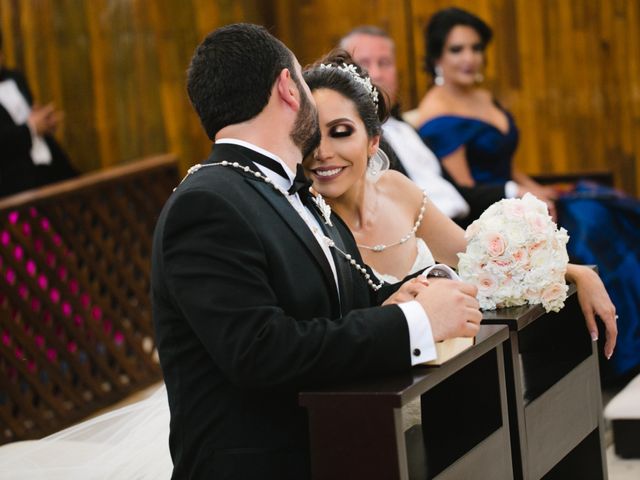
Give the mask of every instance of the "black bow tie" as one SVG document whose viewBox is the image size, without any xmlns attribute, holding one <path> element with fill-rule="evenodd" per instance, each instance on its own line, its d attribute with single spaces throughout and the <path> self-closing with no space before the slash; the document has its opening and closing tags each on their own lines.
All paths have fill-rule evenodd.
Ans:
<svg viewBox="0 0 640 480">
<path fill-rule="evenodd" d="M 296 171 L 296 175 L 291 186 L 287 192 L 291 195 L 298 193 L 302 197 L 306 197 L 309 193 L 309 189 L 313 183 L 304 175 L 304 169 L 301 164 L 297 164 Z"/>
<path fill-rule="evenodd" d="M 255 163 L 261 165 L 265 167 L 284 178 L 288 180 L 289 178 L 282 165 L 277 161 L 262 155 L 255 155 L 250 159 Z"/>
<path fill-rule="evenodd" d="M 291 195 L 298 193 L 304 198 L 312 184 L 312 182 L 305 177 L 304 170 L 301 164 L 297 164 L 295 177 L 291 186 L 287 191 Z M 275 173 L 288 180 L 289 177 L 280 163 L 270 158 L 261 155 L 250 158 L 254 163 L 262 165 Z"/>
</svg>

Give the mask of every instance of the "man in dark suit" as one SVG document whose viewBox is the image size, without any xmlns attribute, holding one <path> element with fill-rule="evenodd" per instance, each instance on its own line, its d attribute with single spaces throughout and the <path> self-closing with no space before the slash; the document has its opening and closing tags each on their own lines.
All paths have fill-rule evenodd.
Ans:
<svg viewBox="0 0 640 480">
<path fill-rule="evenodd" d="M 488 185 L 468 187 L 455 184 L 449 175 L 440 166 L 435 156 L 422 141 L 413 128 L 401 119 L 398 101 L 398 79 L 395 56 L 395 45 L 393 39 L 381 28 L 373 26 L 359 26 L 348 33 L 340 40 L 340 47 L 348 51 L 356 62 L 367 70 L 373 82 L 384 90 L 395 107 L 392 111 L 393 115 L 383 126 L 384 149 L 395 162 L 391 162 L 392 167 L 406 175 L 426 191 L 430 198 L 440 210 L 464 226 L 474 220 L 490 205 L 504 198 L 515 196 L 517 192 L 517 185 Z"/>
<path fill-rule="evenodd" d="M 428 285 L 415 279 L 405 284 L 383 306 L 371 308 L 382 290 L 374 292 L 377 283 L 362 265 L 353 237 L 343 223 L 325 208 L 312 206 L 307 183 L 293 174 L 305 154 L 314 150 L 319 141 L 317 112 L 294 55 L 262 27 L 240 23 L 215 30 L 197 47 L 188 71 L 188 94 L 209 137 L 216 142 L 212 154 L 204 164 L 192 168 L 165 205 L 155 229 L 152 262 L 152 301 L 158 348 L 171 410 L 170 448 L 174 465 L 173 478 L 302 480 L 310 477 L 306 411 L 296 404 L 299 389 L 352 378 L 402 371 L 434 356 L 433 340 L 475 334 L 481 319 L 473 287 L 453 280 L 437 280 Z"/>
<path fill-rule="evenodd" d="M 33 105 L 33 98 L 24 77 L 17 71 L 5 68 L 3 64 L 2 41 L 0 32 L 0 196 L 4 196 L 69 178 L 77 175 L 66 154 L 52 136 L 61 119 L 61 112 L 57 111 L 51 104 L 39 107 Z"/>
</svg>

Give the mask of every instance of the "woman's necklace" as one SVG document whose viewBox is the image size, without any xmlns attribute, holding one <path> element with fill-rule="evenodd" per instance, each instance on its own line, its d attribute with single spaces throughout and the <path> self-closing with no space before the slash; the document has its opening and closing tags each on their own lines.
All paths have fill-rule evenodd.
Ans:
<svg viewBox="0 0 640 480">
<path fill-rule="evenodd" d="M 274 183 L 266 176 L 259 172 L 252 170 L 249 166 L 244 166 L 236 162 L 221 161 L 221 162 L 205 164 L 197 164 L 188 169 L 187 173 L 180 183 L 181 183 L 190 175 L 205 167 L 220 166 L 229 167 L 241 170 L 254 176 L 260 179 L 272 187 L 283 196 L 285 197 L 314 234 L 317 233 L 317 229 L 312 226 L 306 215 L 293 205 L 288 192 L 284 190 Z M 319 236 L 325 243 L 328 247 L 332 248 L 337 252 L 354 268 L 363 276 L 369 286 L 373 291 L 377 291 L 383 286 L 384 282 L 377 284 L 373 281 L 367 270 L 356 261 L 351 254 L 346 253 L 336 246 L 333 240 L 320 232 Z M 332 226 L 330 218 L 331 213 L 330 208 L 324 201 L 321 195 L 317 194 L 313 199 L 314 203 L 318 208 L 328 226 Z"/>
<path fill-rule="evenodd" d="M 412 228 L 406 235 L 402 237 L 396 242 L 388 245 L 386 244 L 379 244 L 372 246 L 360 244 L 356 244 L 360 248 L 370 250 L 377 253 L 382 252 L 389 248 L 406 243 L 407 241 L 415 235 L 422 222 L 427 202 L 427 194 L 423 190 L 423 198 L 420 210 L 416 220 Z"/>
</svg>

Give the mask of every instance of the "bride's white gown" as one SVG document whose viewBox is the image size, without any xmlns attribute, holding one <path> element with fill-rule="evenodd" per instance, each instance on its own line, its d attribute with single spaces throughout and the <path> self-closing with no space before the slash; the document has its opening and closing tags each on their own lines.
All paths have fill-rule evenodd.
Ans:
<svg viewBox="0 0 640 480">
<path fill-rule="evenodd" d="M 435 264 L 435 261 L 433 256 L 427 245 L 422 238 L 416 238 L 416 243 L 418 252 L 413 265 L 409 271 L 409 274 L 423 270 Z M 377 277 L 386 282 L 391 284 L 400 282 L 402 279 L 390 275 L 377 272 L 376 270 L 372 268 Z"/>
<path fill-rule="evenodd" d="M 92 480 L 96 479 L 139 480 L 161 480 L 170 478 L 173 468 L 168 443 L 170 417 L 166 390 L 164 384 L 150 397 L 79 424 L 40 440 L 17 442 L 0 447 L 0 477 L 4 480 Z M 418 237 L 417 242 L 418 253 L 411 272 L 425 269 L 435 263 L 432 255 L 425 242 Z M 420 421 L 420 399 L 407 405 L 402 414 L 405 429 Z M 400 279 L 375 272 L 377 276 L 389 283 L 397 283 Z"/>
<path fill-rule="evenodd" d="M 166 390 L 163 384 L 151 397 L 94 418 L 39 440 L 17 442 L 0 447 L 0 477 L 4 480 L 91 480 L 95 479 L 140 480 L 170 479 L 173 467 L 168 446 L 169 422 L 169 411 Z"/>
</svg>

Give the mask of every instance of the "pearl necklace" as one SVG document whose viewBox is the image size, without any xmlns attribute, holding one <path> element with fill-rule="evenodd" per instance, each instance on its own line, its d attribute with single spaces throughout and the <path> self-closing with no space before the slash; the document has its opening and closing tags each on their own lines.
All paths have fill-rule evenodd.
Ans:
<svg viewBox="0 0 640 480">
<path fill-rule="evenodd" d="M 205 164 L 197 164 L 189 168 L 185 176 L 180 183 L 184 182 L 188 176 L 192 175 L 202 168 L 207 167 L 218 166 L 231 167 L 249 173 L 265 182 L 286 198 L 292 206 L 311 230 L 316 231 L 310 225 L 306 215 L 297 208 L 291 202 L 289 193 L 271 181 L 268 177 L 257 171 L 252 170 L 250 167 L 241 165 L 237 162 L 229 162 L 225 160 L 220 162 Z M 373 291 L 377 291 L 383 286 L 384 282 L 376 284 L 371 277 L 367 270 L 356 261 L 351 254 L 346 253 L 336 246 L 334 241 L 325 235 L 321 234 L 322 239 L 328 247 L 332 248 L 337 252 L 352 266 L 363 276 L 369 286 Z M 321 212 L 327 225 L 332 225 L 329 218 L 330 212 L 325 209 L 330 208 L 325 203 L 319 193 L 313 202 L 322 210 Z"/>
<path fill-rule="evenodd" d="M 384 244 L 379 244 L 372 246 L 365 245 L 361 244 L 357 244 L 358 248 L 363 248 L 377 253 L 382 252 L 389 248 L 406 243 L 407 241 L 415 235 L 422 222 L 427 202 L 427 196 L 426 192 L 423 192 L 423 198 L 420 210 L 417 219 L 414 224 L 411 230 L 406 235 L 401 238 L 396 242 L 388 245 Z"/>
</svg>

